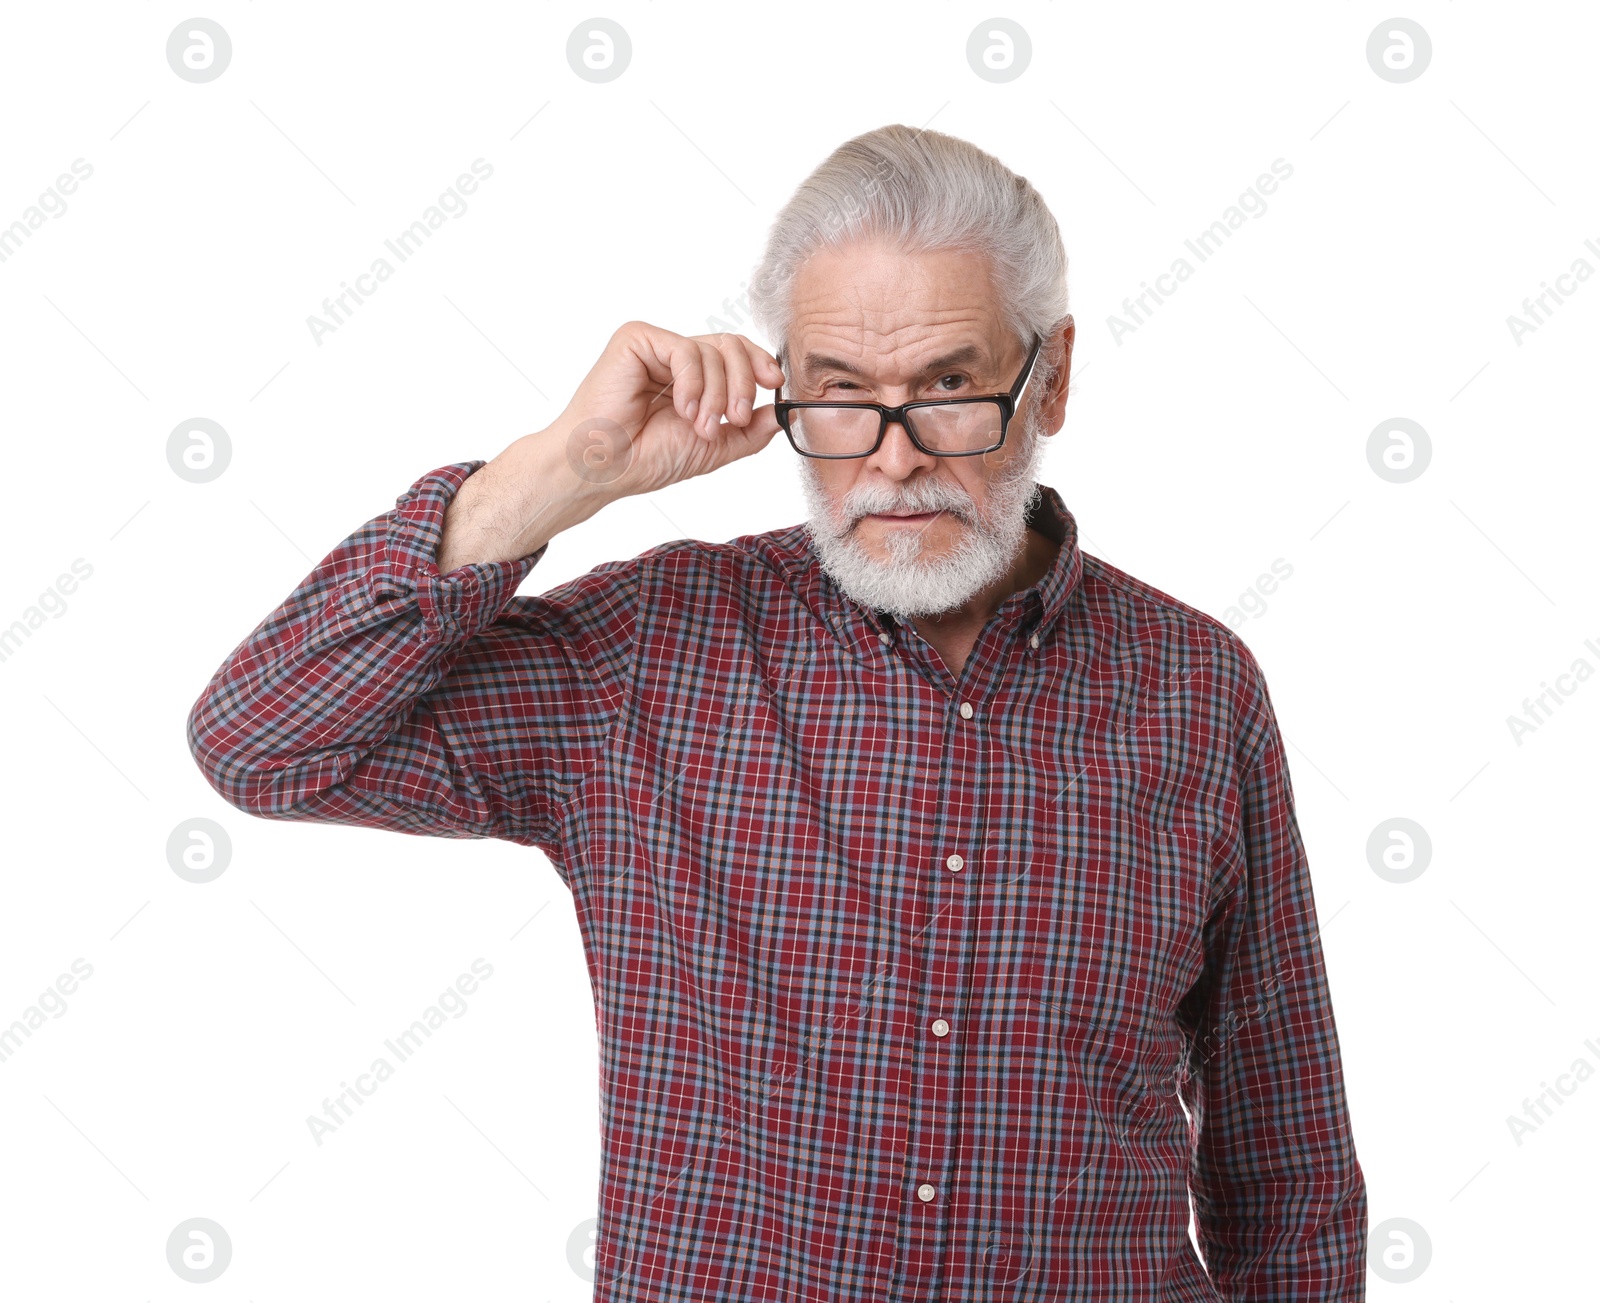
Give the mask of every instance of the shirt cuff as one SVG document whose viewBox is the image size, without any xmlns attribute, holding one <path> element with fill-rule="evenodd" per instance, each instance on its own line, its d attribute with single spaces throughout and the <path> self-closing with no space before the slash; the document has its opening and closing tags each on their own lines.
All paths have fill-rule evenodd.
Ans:
<svg viewBox="0 0 1600 1303">
<path fill-rule="evenodd" d="M 485 464 L 484 459 L 473 459 L 441 467 L 423 476 L 396 500 L 373 571 L 374 600 L 414 598 L 427 630 L 443 641 L 465 640 L 496 618 L 524 579 L 549 548 L 548 542 L 524 557 L 513 560 L 465 563 L 442 577 L 435 564 L 446 510 L 467 477 Z"/>
</svg>

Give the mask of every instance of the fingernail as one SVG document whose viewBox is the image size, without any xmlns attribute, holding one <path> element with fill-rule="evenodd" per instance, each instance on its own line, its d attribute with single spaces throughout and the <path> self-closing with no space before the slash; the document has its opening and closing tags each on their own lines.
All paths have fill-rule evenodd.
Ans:
<svg viewBox="0 0 1600 1303">
<path fill-rule="evenodd" d="M 698 408 L 698 399 L 690 400 L 686 406 L 685 411 L 686 418 L 693 421 L 696 415 Z"/>
</svg>

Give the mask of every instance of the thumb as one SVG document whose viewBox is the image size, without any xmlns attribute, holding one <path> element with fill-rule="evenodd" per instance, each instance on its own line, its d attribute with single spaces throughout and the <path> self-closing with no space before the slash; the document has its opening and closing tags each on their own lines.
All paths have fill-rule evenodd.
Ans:
<svg viewBox="0 0 1600 1303">
<path fill-rule="evenodd" d="M 768 444 L 780 428 L 771 404 L 754 410 L 748 423 L 742 427 L 724 423 L 716 433 L 717 449 L 716 466 L 721 466 L 758 452 Z"/>
</svg>

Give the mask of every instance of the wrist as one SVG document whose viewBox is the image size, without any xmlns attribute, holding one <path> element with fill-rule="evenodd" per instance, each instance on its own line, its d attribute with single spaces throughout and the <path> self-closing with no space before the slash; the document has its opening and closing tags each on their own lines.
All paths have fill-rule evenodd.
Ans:
<svg viewBox="0 0 1600 1303">
<path fill-rule="evenodd" d="M 615 497 L 602 485 L 585 478 L 568 460 L 563 440 L 554 426 L 519 438 L 466 479 L 447 510 L 437 558 L 441 575 L 470 562 L 518 560 L 539 550 L 558 534 L 590 517 Z"/>
</svg>

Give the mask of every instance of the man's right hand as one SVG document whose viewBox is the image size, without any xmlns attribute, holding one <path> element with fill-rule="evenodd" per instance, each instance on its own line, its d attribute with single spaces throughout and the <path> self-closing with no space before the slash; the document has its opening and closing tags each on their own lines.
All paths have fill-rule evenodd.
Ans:
<svg viewBox="0 0 1600 1303">
<path fill-rule="evenodd" d="M 635 320 L 619 328 L 551 430 L 566 437 L 569 457 L 592 482 L 611 485 L 613 498 L 648 492 L 709 472 L 761 449 L 779 429 L 771 405 L 755 408 L 757 384 L 772 390 L 784 380 L 774 357 L 742 335 L 727 333 L 685 337 Z"/>
<path fill-rule="evenodd" d="M 559 417 L 544 430 L 522 437 L 466 480 L 447 511 L 436 563 L 442 575 L 467 562 L 517 559 L 538 549 L 551 538 L 619 498 L 649 492 L 709 472 L 762 449 L 779 429 L 771 404 L 755 407 L 757 385 L 774 390 L 784 379 L 774 357 L 742 335 L 727 333 L 687 337 L 635 320 L 618 329 Z"/>
</svg>

